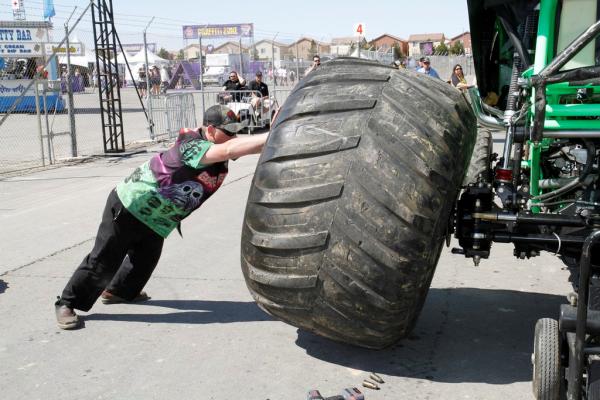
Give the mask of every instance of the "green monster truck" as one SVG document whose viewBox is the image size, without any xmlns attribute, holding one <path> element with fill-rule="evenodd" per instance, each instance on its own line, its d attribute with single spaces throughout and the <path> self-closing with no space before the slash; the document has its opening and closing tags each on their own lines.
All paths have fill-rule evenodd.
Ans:
<svg viewBox="0 0 600 400">
<path fill-rule="evenodd" d="M 535 329 L 533 386 L 536 399 L 600 399 L 600 245 L 600 189 L 599 185 L 600 115 L 600 0 L 470 0 L 468 6 L 478 87 L 466 94 L 437 79 L 359 59 L 342 58 L 325 63 L 296 87 L 277 116 L 268 142 L 259 161 L 249 195 L 243 229 L 241 262 L 247 285 L 259 306 L 279 319 L 331 339 L 369 348 L 383 348 L 406 336 L 414 326 L 425 299 L 444 243 L 453 233 L 461 247 L 453 251 L 473 259 L 476 264 L 489 257 L 492 242 L 514 243 L 516 257 L 529 260 L 543 250 L 558 254 L 570 268 L 576 292 L 561 309 L 558 320 L 540 319 Z M 491 154 L 491 129 L 505 133 L 503 154 Z M 501 95 L 496 108 L 483 103 L 481 97 L 493 92 Z"/>
</svg>

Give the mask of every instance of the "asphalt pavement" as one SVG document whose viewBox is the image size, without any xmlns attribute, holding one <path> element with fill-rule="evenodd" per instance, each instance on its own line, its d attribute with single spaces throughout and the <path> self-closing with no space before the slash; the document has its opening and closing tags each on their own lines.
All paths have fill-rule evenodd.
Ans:
<svg viewBox="0 0 600 400">
<path fill-rule="evenodd" d="M 0 383 L 2 399 L 268 399 L 305 400 L 308 389 L 319 389 L 324 395 L 334 395 L 345 387 L 357 386 L 374 371 L 385 380 L 379 391 L 364 389 L 367 399 L 532 399 L 530 354 L 532 350 L 534 325 L 538 318 L 555 317 L 569 287 L 566 272 L 558 259 L 549 253 L 525 262 L 514 259 L 511 245 L 493 245 L 492 258 L 475 268 L 470 260 L 444 249 L 427 301 L 412 336 L 385 350 L 371 351 L 335 343 L 273 319 L 255 305 L 245 285 L 240 266 L 240 233 L 246 199 L 258 156 L 250 156 L 231 163 L 225 186 L 183 223 L 183 238 L 175 233 L 166 240 L 161 261 L 146 289 L 153 299 L 145 303 L 133 305 L 96 305 L 85 314 L 85 329 L 66 331 L 56 328 L 53 302 L 80 261 L 91 248 L 106 197 L 113 186 L 162 146 L 157 145 L 144 153 L 122 158 L 105 158 L 0 180 Z"/>
</svg>

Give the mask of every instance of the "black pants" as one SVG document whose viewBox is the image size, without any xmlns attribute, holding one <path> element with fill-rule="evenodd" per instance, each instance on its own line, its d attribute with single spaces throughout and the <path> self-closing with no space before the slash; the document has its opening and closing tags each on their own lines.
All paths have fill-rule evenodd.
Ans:
<svg viewBox="0 0 600 400">
<path fill-rule="evenodd" d="M 164 239 L 128 212 L 119 199 L 114 188 L 108 197 L 93 249 L 83 260 L 72 276 L 64 289 L 58 304 L 85 311 L 89 311 L 104 289 L 127 300 L 132 300 L 138 295 L 149 279 L 160 258 Z"/>
</svg>

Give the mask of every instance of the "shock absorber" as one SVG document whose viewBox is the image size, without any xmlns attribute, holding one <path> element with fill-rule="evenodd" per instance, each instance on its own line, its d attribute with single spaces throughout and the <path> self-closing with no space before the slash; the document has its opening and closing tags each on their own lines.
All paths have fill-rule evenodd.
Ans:
<svg viewBox="0 0 600 400">
<path fill-rule="evenodd" d="M 507 132 L 506 139 L 503 151 L 503 158 L 502 169 L 505 170 L 504 176 L 512 175 L 507 171 L 512 169 L 510 158 L 514 141 L 514 127 L 511 123 L 511 119 L 517 110 L 517 104 L 520 94 L 519 90 L 518 80 L 523 70 L 523 61 L 516 50 L 513 57 L 513 64 L 506 109 L 504 115 L 504 121 L 507 126 Z M 531 38 L 536 36 L 539 11 L 534 9 L 527 17 L 524 26 L 523 39 L 524 51 L 529 52 Z M 528 57 L 529 53 L 523 56 Z"/>
<path fill-rule="evenodd" d="M 519 97 L 519 90 L 518 79 L 521 73 L 522 66 L 520 56 L 515 52 L 513 59 L 513 66 L 507 101 L 507 106 L 504 115 L 504 120 L 507 126 L 507 133 L 503 153 L 503 158 L 502 169 L 507 170 L 511 169 L 510 158 L 514 137 L 514 127 L 510 122 L 513 115 L 515 114 L 517 102 Z"/>
</svg>

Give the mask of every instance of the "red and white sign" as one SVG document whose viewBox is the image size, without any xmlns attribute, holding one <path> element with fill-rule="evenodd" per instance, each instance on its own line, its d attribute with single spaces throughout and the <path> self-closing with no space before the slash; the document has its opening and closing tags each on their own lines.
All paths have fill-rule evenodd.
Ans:
<svg viewBox="0 0 600 400">
<path fill-rule="evenodd" d="M 14 11 L 18 11 L 22 9 L 23 7 L 23 0 L 12 0 L 12 7 Z"/>
<path fill-rule="evenodd" d="M 358 37 L 366 36 L 365 35 L 365 24 L 363 23 L 358 23 L 354 25 L 354 35 Z"/>
</svg>

